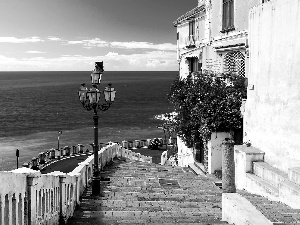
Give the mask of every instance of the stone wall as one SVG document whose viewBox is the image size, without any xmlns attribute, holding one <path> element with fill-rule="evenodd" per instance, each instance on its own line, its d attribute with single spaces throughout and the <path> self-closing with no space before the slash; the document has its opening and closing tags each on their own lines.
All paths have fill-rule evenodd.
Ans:
<svg viewBox="0 0 300 225">
<path fill-rule="evenodd" d="M 229 133 L 223 132 L 215 132 L 211 134 L 211 138 L 204 147 L 204 163 L 205 172 L 211 174 L 215 173 L 216 170 L 221 170 L 222 168 L 222 141 L 229 137 Z M 190 164 L 195 162 L 193 152 L 194 152 L 193 148 L 188 148 L 180 137 L 177 137 L 178 155 L 178 166 L 185 167 L 186 167 Z"/>
<path fill-rule="evenodd" d="M 266 152 L 265 161 L 274 166 L 282 170 L 287 172 L 289 167 L 299 166 L 300 162 L 300 121 L 299 117 L 300 105 L 300 81 L 299 77 L 300 65 L 300 19 L 299 15 L 300 9 L 300 5 L 298 0 L 274 0 L 255 7 L 250 11 L 249 35 L 250 57 L 250 61 L 248 87 L 248 97 L 245 108 L 245 138 L 251 141 L 252 145 Z"/>
</svg>

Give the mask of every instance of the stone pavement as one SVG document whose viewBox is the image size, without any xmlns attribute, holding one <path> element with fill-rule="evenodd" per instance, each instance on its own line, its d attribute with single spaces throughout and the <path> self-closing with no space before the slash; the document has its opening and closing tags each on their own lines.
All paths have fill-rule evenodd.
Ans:
<svg viewBox="0 0 300 225">
<path fill-rule="evenodd" d="M 81 205 L 77 207 L 73 218 L 69 219 L 67 224 L 71 225 L 96 224 L 185 224 L 213 225 L 229 224 L 221 220 L 222 216 L 222 193 L 220 189 L 214 185 L 212 178 L 196 175 L 186 168 L 163 166 L 156 164 L 151 164 L 125 159 L 118 159 L 105 168 L 101 173 L 102 178 L 101 189 L 101 197 L 92 196 L 90 186 L 84 193 L 81 200 Z"/>
</svg>

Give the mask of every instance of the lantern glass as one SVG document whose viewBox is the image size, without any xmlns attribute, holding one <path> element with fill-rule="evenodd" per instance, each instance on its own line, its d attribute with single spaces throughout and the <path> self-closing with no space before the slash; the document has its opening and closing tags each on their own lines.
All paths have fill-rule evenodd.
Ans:
<svg viewBox="0 0 300 225">
<path fill-rule="evenodd" d="M 108 88 L 107 86 L 104 91 L 105 99 L 106 102 L 113 102 L 115 97 L 116 91 L 115 92 L 114 88 L 110 87 L 112 86 L 110 84 Z"/>
<path fill-rule="evenodd" d="M 80 101 L 82 102 L 86 101 L 87 95 L 86 96 L 88 89 L 83 85 L 79 88 L 78 92 Z"/>
<path fill-rule="evenodd" d="M 97 85 L 100 84 L 102 76 L 102 73 L 100 73 L 93 71 L 91 74 L 92 85 L 93 84 Z"/>
<path fill-rule="evenodd" d="M 100 92 L 96 87 L 92 87 L 87 93 L 87 94 L 90 104 L 98 103 L 100 99 Z"/>
</svg>

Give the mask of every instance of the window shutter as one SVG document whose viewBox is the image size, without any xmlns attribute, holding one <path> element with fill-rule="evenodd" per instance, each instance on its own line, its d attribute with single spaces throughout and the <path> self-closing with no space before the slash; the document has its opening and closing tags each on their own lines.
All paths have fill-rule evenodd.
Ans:
<svg viewBox="0 0 300 225">
<path fill-rule="evenodd" d="M 223 8 L 222 25 L 222 29 L 225 30 L 230 29 L 234 27 L 234 0 L 223 0 Z"/>
</svg>

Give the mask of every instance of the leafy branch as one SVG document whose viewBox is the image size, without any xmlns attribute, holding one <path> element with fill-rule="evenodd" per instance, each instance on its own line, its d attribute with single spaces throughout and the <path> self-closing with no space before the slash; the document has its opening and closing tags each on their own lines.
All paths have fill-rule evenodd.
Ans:
<svg viewBox="0 0 300 225">
<path fill-rule="evenodd" d="M 226 74 L 227 73 L 218 74 L 208 71 L 202 73 L 198 72 L 183 79 L 178 76 L 174 81 L 167 96 L 167 100 L 174 105 L 177 114 L 173 121 L 173 127 L 177 133 L 185 142 L 187 146 L 191 146 L 196 142 L 202 140 L 208 140 L 212 132 L 227 132 L 236 129 L 241 128 L 242 124 L 240 109 L 242 102 L 242 98 L 246 97 L 246 89 L 244 85 L 245 78 L 234 73 Z"/>
</svg>

